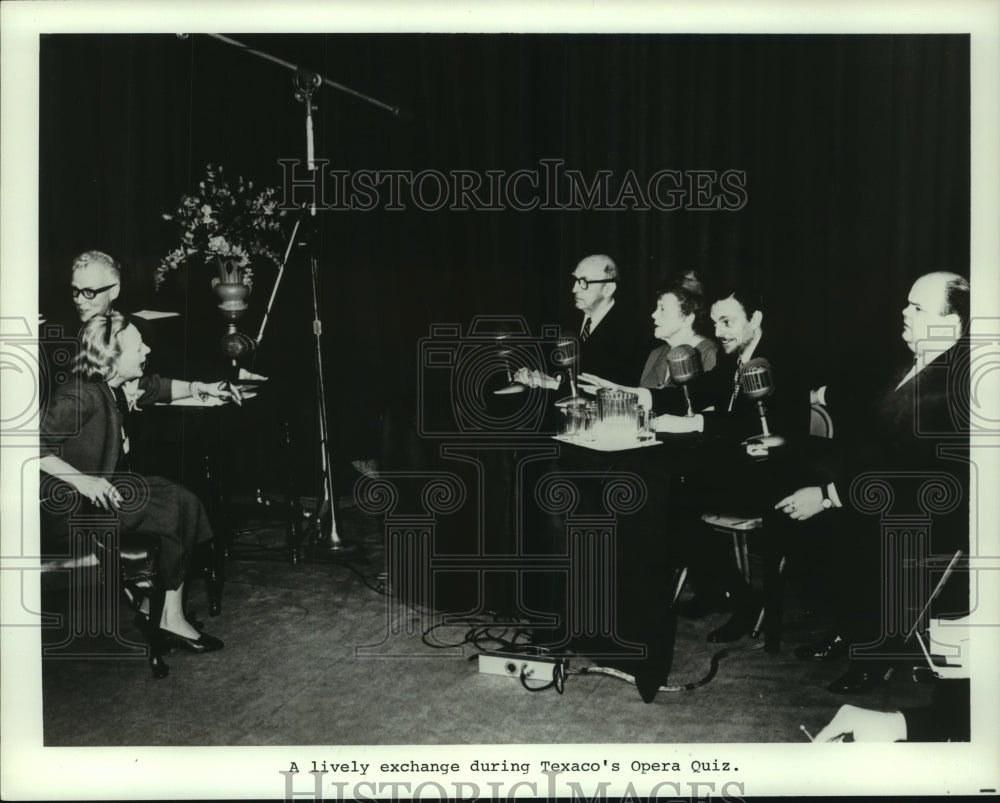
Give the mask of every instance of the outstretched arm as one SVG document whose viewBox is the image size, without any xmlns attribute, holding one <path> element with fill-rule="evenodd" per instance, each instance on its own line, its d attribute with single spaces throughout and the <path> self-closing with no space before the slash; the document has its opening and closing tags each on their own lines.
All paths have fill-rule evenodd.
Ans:
<svg viewBox="0 0 1000 803">
<path fill-rule="evenodd" d="M 534 388 L 557 389 L 560 384 L 559 380 L 540 371 L 526 368 L 520 368 L 515 373 L 513 377 L 514 381 L 519 382 L 529 387 Z"/>
<path fill-rule="evenodd" d="M 241 405 L 243 398 L 241 392 L 237 386 L 225 381 L 214 383 L 207 383 L 196 381 L 186 382 L 182 380 L 171 379 L 171 400 L 195 396 L 202 400 L 208 397 L 214 397 L 233 400 L 236 404 Z"/>
</svg>

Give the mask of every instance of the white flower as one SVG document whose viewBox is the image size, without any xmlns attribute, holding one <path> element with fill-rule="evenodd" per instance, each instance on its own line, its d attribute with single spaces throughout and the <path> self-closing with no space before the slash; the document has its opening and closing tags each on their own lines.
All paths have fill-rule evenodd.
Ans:
<svg viewBox="0 0 1000 803">
<path fill-rule="evenodd" d="M 216 235 L 208 239 L 208 249 L 212 252 L 221 255 L 227 255 L 231 253 L 231 246 L 224 237 L 220 235 Z"/>
</svg>

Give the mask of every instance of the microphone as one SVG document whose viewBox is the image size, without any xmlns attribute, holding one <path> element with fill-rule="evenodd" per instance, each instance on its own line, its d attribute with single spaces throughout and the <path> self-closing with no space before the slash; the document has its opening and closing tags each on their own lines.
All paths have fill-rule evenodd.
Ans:
<svg viewBox="0 0 1000 803">
<path fill-rule="evenodd" d="M 693 417 L 693 411 L 687 384 L 701 374 L 703 370 L 700 355 L 694 347 L 686 344 L 682 344 L 671 348 L 666 358 L 671 377 L 675 383 L 681 386 L 687 403 L 687 417 Z"/>
<path fill-rule="evenodd" d="M 564 368 L 570 391 L 570 396 L 562 398 L 556 402 L 554 406 L 561 407 L 579 402 L 581 398 L 576 383 L 576 367 L 579 361 L 580 355 L 577 339 L 569 335 L 561 337 L 557 342 L 551 358 L 554 363 Z"/>
<path fill-rule="evenodd" d="M 753 358 L 745 363 L 740 370 L 740 380 L 741 390 L 747 398 L 756 401 L 762 425 L 762 435 L 748 439 L 747 443 L 762 446 L 766 448 L 783 444 L 785 439 L 771 434 L 767 422 L 764 400 L 773 393 L 775 387 L 772 375 L 770 363 L 764 358 Z"/>
<path fill-rule="evenodd" d="M 763 358 L 753 358 L 742 365 L 740 379 L 742 392 L 749 398 L 762 404 L 763 400 L 773 392 L 774 384 L 769 362 Z"/>
<path fill-rule="evenodd" d="M 494 395 L 507 395 L 521 393 L 527 389 L 526 385 L 513 379 L 513 375 L 510 366 L 510 357 L 513 353 L 513 348 L 506 343 L 509 334 L 502 332 L 495 336 L 497 343 L 497 355 L 503 362 L 507 377 L 508 385 L 494 391 Z"/>
</svg>

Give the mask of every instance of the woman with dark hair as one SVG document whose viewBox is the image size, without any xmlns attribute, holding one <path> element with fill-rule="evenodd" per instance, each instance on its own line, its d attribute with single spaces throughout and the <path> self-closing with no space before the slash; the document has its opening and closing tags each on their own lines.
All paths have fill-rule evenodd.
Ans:
<svg viewBox="0 0 1000 803">
<path fill-rule="evenodd" d="M 591 392 L 600 387 L 612 387 L 637 393 L 642 404 L 648 408 L 652 405 L 648 389 L 675 388 L 676 384 L 671 377 L 667 355 L 675 346 L 688 345 L 697 350 L 704 374 L 713 371 L 717 361 L 718 345 L 713 339 L 705 335 L 707 314 L 702 282 L 692 270 L 677 275 L 658 292 L 656 306 L 651 316 L 654 324 L 654 336 L 665 343 L 650 352 L 640 377 L 638 387 L 627 387 L 613 383 L 601 377 L 586 373 L 580 375 L 580 385 Z M 676 390 L 677 412 L 683 412 L 684 397 Z"/>
<path fill-rule="evenodd" d="M 44 415 L 40 435 L 41 470 L 62 480 L 101 509 L 118 512 L 118 526 L 124 531 L 156 535 L 160 543 L 160 569 L 167 591 L 159 627 L 164 644 L 199 654 L 223 648 L 221 640 L 197 630 L 185 617 L 183 609 L 183 585 L 195 546 L 212 538 L 211 526 L 200 500 L 190 491 L 162 477 L 142 477 L 128 472 L 128 444 L 123 417 L 135 406 L 169 401 L 188 396 L 231 398 L 239 403 L 240 392 L 224 383 L 209 384 L 142 375 L 149 350 L 137 329 L 118 312 L 92 317 L 80 330 L 80 350 L 72 369 L 81 381 L 67 382 L 56 389 Z M 116 484 L 137 490 L 139 504 L 122 505 L 124 495 Z"/>
<path fill-rule="evenodd" d="M 680 284 L 676 284 L 659 291 L 657 298 L 657 305 L 652 314 L 654 325 L 654 336 L 665 342 L 649 354 L 638 385 L 644 388 L 658 388 L 673 386 L 666 357 L 671 349 L 679 345 L 690 345 L 698 352 L 704 372 L 712 371 L 716 363 L 718 347 L 715 341 L 703 334 L 704 320 L 706 316 L 704 297 Z"/>
</svg>

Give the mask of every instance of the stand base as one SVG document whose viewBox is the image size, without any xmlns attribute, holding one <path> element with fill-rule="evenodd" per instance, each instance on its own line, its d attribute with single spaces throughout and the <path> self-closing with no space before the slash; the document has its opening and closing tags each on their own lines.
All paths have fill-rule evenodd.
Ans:
<svg viewBox="0 0 1000 803">
<path fill-rule="evenodd" d="M 777 447 L 783 445 L 785 441 L 784 437 L 773 435 L 759 435 L 746 440 L 744 445 L 751 446 L 760 446 L 768 449 Z"/>
<path fill-rule="evenodd" d="M 524 392 L 528 387 L 519 382 L 514 382 L 503 388 L 494 391 L 494 395 L 510 395 Z"/>
<path fill-rule="evenodd" d="M 786 442 L 783 437 L 772 435 L 760 435 L 748 439 L 742 444 L 746 449 L 748 455 L 755 458 L 766 458 L 772 448 L 776 448 L 781 446 Z"/>
</svg>

